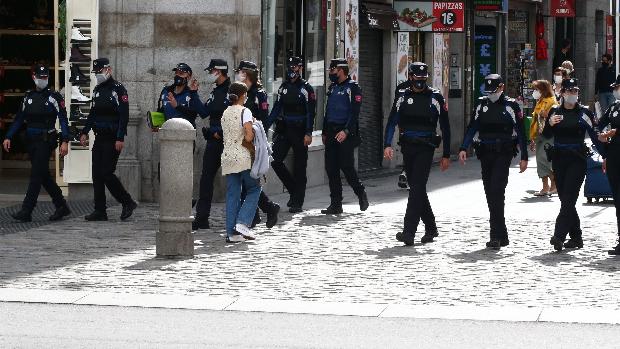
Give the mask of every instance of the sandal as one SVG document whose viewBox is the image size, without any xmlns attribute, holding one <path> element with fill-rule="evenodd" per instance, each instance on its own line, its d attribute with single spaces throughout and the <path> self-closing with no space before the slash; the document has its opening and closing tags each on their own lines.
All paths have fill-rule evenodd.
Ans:
<svg viewBox="0 0 620 349">
<path fill-rule="evenodd" d="M 556 190 L 552 190 L 548 192 L 548 194 L 549 196 L 556 195 L 558 194 L 557 189 Z"/>
<path fill-rule="evenodd" d="M 536 192 L 532 195 L 539 197 L 547 196 L 549 195 L 549 191 L 542 190 L 538 192 Z"/>
</svg>

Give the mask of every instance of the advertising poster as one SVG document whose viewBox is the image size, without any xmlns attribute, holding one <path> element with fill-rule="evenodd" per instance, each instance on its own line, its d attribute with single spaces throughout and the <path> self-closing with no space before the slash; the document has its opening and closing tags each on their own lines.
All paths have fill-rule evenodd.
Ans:
<svg viewBox="0 0 620 349">
<path fill-rule="evenodd" d="M 394 1 L 394 9 L 397 13 L 399 26 L 401 31 L 447 32 L 464 32 L 464 1 L 400 1 Z"/>
<path fill-rule="evenodd" d="M 408 71 L 409 59 L 408 55 L 409 43 L 409 32 L 399 32 L 397 38 L 397 64 L 396 62 L 397 70 L 397 75 L 396 80 L 398 85 L 399 84 L 407 80 L 408 76 Z"/>
<path fill-rule="evenodd" d="M 345 31 L 344 35 L 345 41 L 345 57 L 349 66 L 351 79 L 359 81 L 358 70 L 359 72 L 359 5 L 358 0 L 345 0 L 342 9 L 345 26 L 344 27 Z"/>
</svg>

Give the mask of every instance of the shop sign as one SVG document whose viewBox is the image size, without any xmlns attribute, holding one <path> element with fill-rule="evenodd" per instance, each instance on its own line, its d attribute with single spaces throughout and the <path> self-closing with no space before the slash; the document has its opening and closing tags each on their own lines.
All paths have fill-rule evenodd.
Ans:
<svg viewBox="0 0 620 349">
<path fill-rule="evenodd" d="M 397 76 L 396 80 L 398 85 L 408 79 L 408 71 L 409 59 L 408 55 L 409 47 L 409 32 L 398 32 L 397 41 Z"/>
<path fill-rule="evenodd" d="M 348 63 L 351 79 L 359 82 L 358 70 L 359 72 L 359 4 L 358 0 L 345 0 L 342 7 L 344 22 L 345 23 L 344 27 L 345 31 L 344 35 L 345 39 L 345 57 Z"/>
<path fill-rule="evenodd" d="M 401 31 L 449 32 L 464 32 L 464 19 L 465 21 L 464 10 L 465 6 L 463 1 L 394 1 L 394 9 L 397 13 L 399 26 Z"/>
<path fill-rule="evenodd" d="M 551 0 L 550 5 L 550 15 L 553 17 L 575 17 L 575 0 Z"/>
<path fill-rule="evenodd" d="M 475 29 L 474 43 L 475 47 L 475 81 L 475 98 L 477 99 L 484 95 L 484 81 L 486 76 L 493 73 L 496 73 L 497 67 L 496 57 L 497 51 L 497 45 L 496 40 L 497 36 L 496 31 L 496 27 L 492 26 L 476 26 Z"/>
<path fill-rule="evenodd" d="M 606 52 L 613 55 L 614 53 L 615 38 L 614 33 L 614 17 L 610 15 L 609 14 L 606 18 Z"/>
<path fill-rule="evenodd" d="M 474 0 L 474 9 L 477 11 L 501 11 L 503 10 L 503 6 L 504 0 Z"/>
</svg>

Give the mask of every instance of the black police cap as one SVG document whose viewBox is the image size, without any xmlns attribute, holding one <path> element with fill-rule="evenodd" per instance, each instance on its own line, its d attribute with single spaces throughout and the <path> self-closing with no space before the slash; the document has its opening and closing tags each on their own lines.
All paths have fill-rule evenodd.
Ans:
<svg viewBox="0 0 620 349">
<path fill-rule="evenodd" d="M 238 71 L 243 69 L 245 70 L 256 71 L 257 73 L 258 69 L 258 68 L 255 62 L 249 61 L 241 60 L 243 61 L 240 61 L 238 66 L 235 70 L 235 72 L 239 72 Z"/>
<path fill-rule="evenodd" d="M 104 57 L 102 58 L 100 58 L 93 60 L 92 71 L 93 73 L 97 73 L 101 71 L 103 68 L 108 67 L 110 66 L 109 59 Z"/>
<path fill-rule="evenodd" d="M 36 65 L 33 69 L 33 74 L 34 74 L 36 78 L 40 78 L 49 77 L 49 69 L 46 67 L 42 65 Z"/>
<path fill-rule="evenodd" d="M 300 57 L 296 56 L 292 56 L 288 58 L 288 63 L 286 64 L 290 67 L 291 66 L 301 66 L 303 65 L 303 61 Z"/>
<path fill-rule="evenodd" d="M 216 69 L 226 71 L 228 70 L 228 65 L 226 61 L 222 59 L 211 59 L 211 60 L 207 68 L 203 69 L 206 71 L 210 71 L 214 69 Z"/>
<path fill-rule="evenodd" d="M 500 86 L 503 82 L 503 81 L 502 77 L 498 74 L 490 74 L 485 77 L 484 85 L 484 89 L 486 93 L 492 93 L 496 91 Z"/>
<path fill-rule="evenodd" d="M 171 71 L 177 71 L 177 70 L 188 73 L 192 74 L 192 70 L 190 66 L 188 64 L 184 63 L 178 63 L 177 66 Z"/>
<path fill-rule="evenodd" d="M 422 62 L 415 62 L 410 64 L 408 69 L 408 73 L 411 74 L 416 77 L 421 77 L 426 78 L 429 76 L 428 71 L 428 65 Z"/>
<path fill-rule="evenodd" d="M 342 58 L 334 58 L 336 59 L 331 59 L 329 68 L 331 69 L 337 67 L 348 67 L 348 63 L 347 63 L 346 59 Z"/>
<path fill-rule="evenodd" d="M 619 86 L 620 86 L 620 76 L 619 74 L 616 78 L 615 82 L 610 85 L 610 87 L 615 88 Z"/>
<path fill-rule="evenodd" d="M 569 78 L 571 79 L 566 79 L 562 81 L 562 89 L 569 90 L 575 89 L 579 90 L 578 84 L 578 80 L 574 78 Z"/>
</svg>

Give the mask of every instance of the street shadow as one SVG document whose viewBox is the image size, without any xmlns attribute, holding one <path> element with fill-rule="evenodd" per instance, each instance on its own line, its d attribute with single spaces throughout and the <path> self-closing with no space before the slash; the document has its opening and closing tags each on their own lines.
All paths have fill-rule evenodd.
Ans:
<svg viewBox="0 0 620 349">
<path fill-rule="evenodd" d="M 533 260 L 537 261 L 544 265 L 549 266 L 556 266 L 561 263 L 572 263 L 576 261 L 576 257 L 569 253 L 573 250 L 568 249 L 564 249 L 561 251 L 551 251 L 538 256 L 529 257 Z"/>
<path fill-rule="evenodd" d="M 511 256 L 513 254 L 505 254 L 501 253 L 501 250 L 496 250 L 485 248 L 483 248 L 475 251 L 452 254 L 447 255 L 454 259 L 456 263 L 475 263 L 479 261 L 493 261 L 500 260 L 507 257 Z"/>
<path fill-rule="evenodd" d="M 552 197 L 546 196 L 529 196 L 521 198 L 520 202 L 523 203 L 534 203 L 553 202 Z"/>
<path fill-rule="evenodd" d="M 181 258 L 172 258 L 158 257 L 154 257 L 142 261 L 130 266 L 125 267 L 122 269 L 129 270 L 146 270 L 151 271 L 162 270 L 166 270 L 168 266 L 172 265 L 180 261 L 191 259 L 191 257 Z"/>
<path fill-rule="evenodd" d="M 315 215 L 307 215 L 302 217 L 296 225 L 303 226 L 308 226 L 313 227 L 320 226 L 327 226 L 338 225 L 339 222 L 346 221 L 354 217 L 364 215 L 364 212 L 352 213 L 347 213 L 347 212 L 337 215 L 326 215 L 319 212 Z"/>
<path fill-rule="evenodd" d="M 609 273 L 615 273 L 620 272 L 620 256 L 609 255 L 607 258 L 600 260 L 594 261 L 586 265 L 589 268 L 597 270 L 602 272 Z"/>
<path fill-rule="evenodd" d="M 415 246 L 397 245 L 395 246 L 387 247 L 376 250 L 364 250 L 365 255 L 374 256 L 378 259 L 383 259 L 385 260 L 403 256 L 412 256 L 425 254 L 417 250 Z"/>
</svg>

